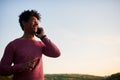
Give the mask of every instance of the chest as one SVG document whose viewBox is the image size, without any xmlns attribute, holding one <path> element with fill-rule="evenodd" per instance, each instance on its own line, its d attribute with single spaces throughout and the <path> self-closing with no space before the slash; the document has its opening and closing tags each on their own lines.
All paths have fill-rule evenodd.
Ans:
<svg viewBox="0 0 120 80">
<path fill-rule="evenodd" d="M 31 43 L 25 42 L 27 43 L 22 43 L 17 45 L 15 51 L 15 56 L 14 54 L 15 58 L 14 62 L 15 60 L 15 63 L 19 63 L 28 61 L 36 58 L 40 58 L 42 55 L 42 45 L 41 45 L 37 43 Z"/>
</svg>

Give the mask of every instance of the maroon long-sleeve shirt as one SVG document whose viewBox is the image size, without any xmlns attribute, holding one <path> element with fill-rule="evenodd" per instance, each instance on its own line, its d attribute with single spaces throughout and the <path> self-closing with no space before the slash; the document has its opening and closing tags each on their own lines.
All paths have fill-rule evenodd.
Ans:
<svg viewBox="0 0 120 80">
<path fill-rule="evenodd" d="M 13 80 L 44 80 L 43 68 L 42 61 L 42 54 L 46 54 L 44 55 L 51 57 L 56 57 L 60 56 L 60 52 L 56 45 L 52 42 L 46 37 L 41 41 L 32 40 L 28 40 L 16 39 L 8 44 L 6 48 L 3 56 L 0 63 L 0 75 L 4 75 L 5 76 L 9 75 L 13 75 Z M 23 68 L 22 68 L 24 63 L 32 60 L 35 60 L 36 62 L 36 64 L 34 68 L 32 69 L 34 70 L 23 70 Z"/>
</svg>

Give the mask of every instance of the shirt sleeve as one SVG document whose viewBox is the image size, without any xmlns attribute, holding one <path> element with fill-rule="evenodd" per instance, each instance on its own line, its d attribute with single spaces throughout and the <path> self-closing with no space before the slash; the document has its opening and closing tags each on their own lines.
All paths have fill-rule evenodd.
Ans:
<svg viewBox="0 0 120 80">
<path fill-rule="evenodd" d="M 6 76 L 14 74 L 20 72 L 22 70 L 22 66 L 21 68 L 22 64 L 20 64 L 12 65 L 14 58 L 14 52 L 15 54 L 14 49 L 12 43 L 9 43 L 5 49 L 3 56 L 0 62 L 0 75 Z"/>
<path fill-rule="evenodd" d="M 43 44 L 44 42 L 43 52 L 42 50 L 43 54 L 47 55 L 45 56 L 53 57 L 56 58 L 54 57 L 59 57 L 61 53 L 60 52 L 60 51 L 56 45 L 52 42 L 51 41 L 51 40 L 46 37 L 42 39 Z"/>
</svg>

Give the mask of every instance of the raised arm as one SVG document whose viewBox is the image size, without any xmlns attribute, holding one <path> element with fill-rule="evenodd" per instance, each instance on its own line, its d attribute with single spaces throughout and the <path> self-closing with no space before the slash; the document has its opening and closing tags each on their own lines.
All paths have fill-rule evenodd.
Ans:
<svg viewBox="0 0 120 80">
<path fill-rule="evenodd" d="M 43 54 L 47 55 L 46 56 L 52 57 L 56 58 L 54 57 L 59 57 L 60 55 L 60 51 L 56 45 L 52 42 L 50 41 L 51 40 L 46 37 L 45 36 L 42 40 L 43 44 L 44 42 Z"/>
</svg>

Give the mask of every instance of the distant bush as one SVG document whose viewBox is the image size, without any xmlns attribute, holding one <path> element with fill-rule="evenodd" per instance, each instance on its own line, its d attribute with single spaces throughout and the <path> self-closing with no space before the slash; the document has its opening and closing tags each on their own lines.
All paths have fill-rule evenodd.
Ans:
<svg viewBox="0 0 120 80">
<path fill-rule="evenodd" d="M 12 80 L 12 76 L 0 76 L 0 80 Z"/>
<path fill-rule="evenodd" d="M 106 80 L 120 80 L 120 73 L 114 73 L 116 74 L 112 74 L 112 75 L 107 77 Z"/>
</svg>

